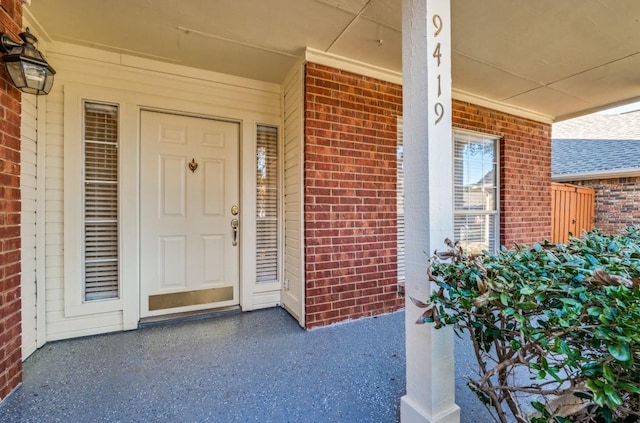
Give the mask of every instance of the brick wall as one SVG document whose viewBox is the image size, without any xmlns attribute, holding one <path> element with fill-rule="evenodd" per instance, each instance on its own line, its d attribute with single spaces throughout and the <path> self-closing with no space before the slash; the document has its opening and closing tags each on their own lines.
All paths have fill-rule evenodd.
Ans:
<svg viewBox="0 0 640 423">
<path fill-rule="evenodd" d="M 397 294 L 396 168 L 397 118 L 402 112 L 401 86 L 310 63 L 306 66 L 305 99 L 305 218 L 306 310 L 307 328 L 396 310 L 403 305 L 403 297 Z M 500 243 L 511 247 L 514 242 L 531 244 L 551 236 L 551 126 L 464 102 L 453 101 L 453 127 L 500 136 Z"/>
<path fill-rule="evenodd" d="M 305 114 L 305 210 L 306 320 L 308 328 L 324 325 L 339 321 L 394 311 L 402 307 L 405 299 L 397 292 L 396 168 L 397 118 L 402 109 L 401 86 L 331 68 L 309 63 L 306 67 Z"/>
<path fill-rule="evenodd" d="M 595 219 L 595 228 L 599 229 L 609 234 L 613 234 L 625 228 L 630 225 L 640 225 L 640 177 L 626 177 L 622 178 L 603 179 L 568 182 L 572 184 L 585 186 L 596 190 Z"/>
<path fill-rule="evenodd" d="M 21 305 L 20 282 L 21 259 L 20 250 L 21 243 L 20 236 L 20 131 L 21 94 L 9 81 L 3 66 L 0 72 L 0 400 L 4 399 L 20 382 L 22 377 L 21 344 Z M 9 33 L 16 40 L 21 29 L 22 9 L 20 0 L 1 0 L 0 5 L 0 30 Z"/>
<path fill-rule="evenodd" d="M 551 125 L 527 119 L 460 101 L 453 101 L 453 126 L 476 131 L 501 137 L 500 150 L 500 243 L 509 247 L 516 243 L 530 244 L 551 237 Z"/>
</svg>

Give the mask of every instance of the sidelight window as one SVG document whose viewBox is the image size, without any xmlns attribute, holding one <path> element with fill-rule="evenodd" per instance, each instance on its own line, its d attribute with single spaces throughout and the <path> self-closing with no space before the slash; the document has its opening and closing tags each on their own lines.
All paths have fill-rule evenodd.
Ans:
<svg viewBox="0 0 640 423">
<path fill-rule="evenodd" d="M 118 217 L 118 107 L 113 105 L 85 102 L 84 109 L 83 165 L 84 233 L 84 300 L 89 301 L 119 298 L 119 252 Z"/>
<path fill-rule="evenodd" d="M 257 174 L 256 185 L 256 268 L 257 283 L 279 281 L 279 198 L 278 167 L 278 129 L 272 126 L 258 125 L 257 132 L 256 167 Z"/>
<path fill-rule="evenodd" d="M 405 280 L 405 229 L 404 206 L 404 160 L 403 137 L 403 130 L 402 119 L 400 116 L 397 121 L 397 154 L 396 189 L 397 223 L 397 273 L 399 282 Z"/>
</svg>

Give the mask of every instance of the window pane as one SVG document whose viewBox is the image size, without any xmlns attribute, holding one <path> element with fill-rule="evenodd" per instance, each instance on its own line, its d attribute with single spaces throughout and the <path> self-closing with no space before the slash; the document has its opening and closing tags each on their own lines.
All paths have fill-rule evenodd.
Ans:
<svg viewBox="0 0 640 423">
<path fill-rule="evenodd" d="M 497 141 L 494 137 L 454 132 L 454 223 L 455 239 L 460 241 L 464 249 L 472 253 L 478 253 L 483 250 L 495 251 L 498 245 L 497 234 L 498 207 Z"/>
<path fill-rule="evenodd" d="M 454 218 L 454 233 L 455 239 L 459 241 L 463 249 L 469 253 L 476 254 L 486 250 L 493 253 L 497 249 L 496 240 L 496 214 L 473 214 L 463 215 L 457 214 Z"/>
<path fill-rule="evenodd" d="M 119 250 L 118 227 L 118 110 L 117 106 L 94 103 L 84 103 L 84 190 L 83 194 L 84 204 L 84 300 L 88 301 L 119 298 Z"/>
<path fill-rule="evenodd" d="M 454 134 L 454 206 L 456 210 L 487 210 L 487 203 L 495 203 L 495 194 L 497 185 L 496 176 L 496 143 L 494 139 L 462 134 Z"/>
<path fill-rule="evenodd" d="M 279 246 L 278 189 L 278 135 L 277 128 L 259 125 L 257 131 L 256 168 L 257 173 L 256 186 L 256 225 L 256 266 L 257 282 L 272 282 L 278 280 Z"/>
</svg>

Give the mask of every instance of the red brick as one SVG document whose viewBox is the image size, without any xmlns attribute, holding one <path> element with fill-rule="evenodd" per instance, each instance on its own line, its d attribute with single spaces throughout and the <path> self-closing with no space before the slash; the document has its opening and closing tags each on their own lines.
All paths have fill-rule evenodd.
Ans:
<svg viewBox="0 0 640 423">
<path fill-rule="evenodd" d="M 21 349 L 21 337 L 20 260 L 20 213 L 21 207 L 20 184 L 20 133 L 21 97 L 19 91 L 8 81 L 6 72 L 3 67 L 0 71 L 0 247 L 0 317 L 0 381 L 0 401 L 4 398 L 21 382 L 22 372 Z M 0 31 L 7 32 L 16 40 L 22 24 L 22 3 L 18 0 L 2 0 L 0 4 Z"/>
</svg>

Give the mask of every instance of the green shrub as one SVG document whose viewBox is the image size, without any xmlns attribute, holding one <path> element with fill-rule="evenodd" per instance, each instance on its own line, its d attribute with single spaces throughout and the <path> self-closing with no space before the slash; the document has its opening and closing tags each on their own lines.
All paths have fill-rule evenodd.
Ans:
<svg viewBox="0 0 640 423">
<path fill-rule="evenodd" d="M 498 420 L 505 422 L 512 418 L 519 422 L 570 421 L 639 421 L 640 412 L 640 262 L 640 227 L 631 227 L 617 235 L 607 236 L 597 231 L 588 232 L 581 238 L 571 238 L 567 245 L 546 243 L 501 250 L 498 254 L 466 255 L 458 245 L 448 241 L 449 250 L 433 257 L 428 270 L 429 278 L 440 287 L 427 302 L 411 299 L 425 310 L 417 323 L 434 323 L 437 329 L 452 324 L 457 334 L 466 333 L 474 347 L 478 374 L 469 380 L 469 386 L 486 405 L 494 408 Z M 580 397 L 584 402 L 570 410 L 553 404 L 551 398 Z M 537 417 L 532 417 L 525 401 L 539 411 Z"/>
</svg>

